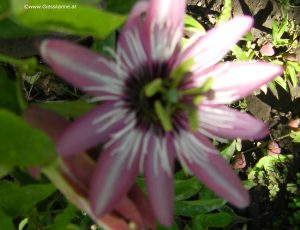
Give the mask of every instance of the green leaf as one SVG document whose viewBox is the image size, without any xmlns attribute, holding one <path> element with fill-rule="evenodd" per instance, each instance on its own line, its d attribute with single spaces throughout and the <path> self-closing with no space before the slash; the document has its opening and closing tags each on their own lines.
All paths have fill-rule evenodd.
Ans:
<svg viewBox="0 0 300 230">
<path fill-rule="evenodd" d="M 187 27 L 187 29 L 190 27 L 197 29 L 195 32 L 198 30 L 201 30 L 199 31 L 205 32 L 205 30 L 203 26 L 195 19 L 191 16 L 187 14 L 185 14 L 184 21 L 185 27 Z"/>
<path fill-rule="evenodd" d="M 120 0 L 106 0 L 106 8 L 109 12 L 110 11 L 122 14 L 126 14 L 131 10 L 133 6 L 137 1 L 138 0 L 126 0 L 128 1 Z"/>
<path fill-rule="evenodd" d="M 2 165 L 0 163 L 0 179 L 10 173 L 13 169 L 14 168 L 10 166 Z"/>
<path fill-rule="evenodd" d="M 2 165 L 11 166 L 28 166 L 43 165 L 49 163 L 54 160 L 56 156 L 55 151 L 54 145 L 47 135 L 42 132 L 31 127 L 26 123 L 18 117 L 12 113 L 6 110 L 0 110 L 0 137 L 1 141 L 0 150 L 0 161 Z"/>
<path fill-rule="evenodd" d="M 10 230 L 15 230 L 15 227 L 14 227 L 12 219 L 4 213 L 2 209 L 0 207 L 0 223 L 1 229 Z"/>
<path fill-rule="evenodd" d="M 34 105 L 39 107 L 45 109 L 55 112 L 65 117 L 73 118 L 77 118 L 86 113 L 95 107 L 95 105 L 87 103 L 83 101 L 79 100 L 75 101 L 60 101 L 58 102 L 56 101 L 44 103 L 35 103 Z"/>
<path fill-rule="evenodd" d="M 226 146 L 220 153 L 228 162 L 230 161 L 232 157 L 235 152 L 236 146 L 236 140 L 232 141 L 230 144 L 226 145 Z"/>
<path fill-rule="evenodd" d="M 198 215 L 202 213 L 207 213 L 217 209 L 221 207 L 227 202 L 222 199 L 218 198 L 214 198 L 216 199 L 211 199 L 191 201 L 177 201 L 175 204 L 175 211 L 176 215 L 189 216 L 189 217 Z"/>
<path fill-rule="evenodd" d="M 50 230 L 65 230 L 66 228 L 66 227 L 77 214 L 77 210 L 73 205 L 69 203 L 67 207 L 63 210 L 63 212 L 56 216 L 55 219 L 54 223 L 51 227 Z"/>
<path fill-rule="evenodd" d="M 199 215 L 194 218 L 193 219 L 193 229 L 197 229 L 211 227 L 219 228 L 223 228 L 229 225 L 232 221 L 232 215 L 228 214 L 230 213 L 223 212 L 219 212 L 221 213 L 215 213 L 205 214 Z"/>
<path fill-rule="evenodd" d="M 6 74 L 4 70 L 1 67 L 0 70 L 0 107 L 3 107 L 13 111 L 17 113 L 20 113 L 21 110 L 18 103 L 17 94 L 17 90 L 16 83 L 8 79 Z"/>
<path fill-rule="evenodd" d="M 250 60 L 249 56 L 248 56 L 247 52 L 246 52 L 239 47 L 239 46 L 234 44 L 231 49 L 232 52 L 235 57 L 240 61 L 246 61 Z"/>
<path fill-rule="evenodd" d="M 53 193 L 57 189 L 51 184 L 27 185 L 29 186 L 20 187 L 16 184 L 11 182 L 5 181 L 0 181 L 0 206 L 6 214 L 12 217 L 17 217 L 22 215 L 26 215 L 30 210 L 32 208 L 39 202 L 43 200 Z"/>
<path fill-rule="evenodd" d="M 296 71 L 295 71 L 294 67 L 293 67 L 289 65 L 287 65 L 286 68 L 285 72 L 286 70 L 286 72 L 290 77 L 293 87 L 296 87 L 297 85 L 298 79 L 296 75 Z"/>
<path fill-rule="evenodd" d="M 300 143 L 300 131 L 296 132 L 293 132 L 291 136 L 293 138 L 293 142 L 298 143 Z"/>
<path fill-rule="evenodd" d="M 25 27 L 18 24 L 10 19 L 7 19 L 0 21 L 0 38 L 9 39 L 13 38 L 17 38 L 31 36 L 41 34 L 41 32 Z"/>
<path fill-rule="evenodd" d="M 186 180 L 175 180 L 175 199 L 176 201 L 185 200 L 189 198 L 190 198 L 198 193 L 202 187 L 202 185 L 195 176 Z"/>
<path fill-rule="evenodd" d="M 218 24 L 221 24 L 227 22 L 231 17 L 232 5 L 232 1 L 230 0 L 224 0 L 224 5 L 222 9 L 221 13 L 218 20 Z"/>
<path fill-rule="evenodd" d="M 286 81 L 283 79 L 281 78 L 283 77 L 278 76 L 275 78 L 275 82 L 281 86 L 286 92 L 288 92 L 287 85 Z"/>
<path fill-rule="evenodd" d="M 66 33 L 81 35 L 93 35 L 99 38 L 104 38 L 123 24 L 126 18 L 125 16 L 119 15 L 112 13 L 106 12 L 98 8 L 89 5 L 79 4 L 76 2 L 71 0 L 67 1 L 61 0 L 44 0 L 42 5 L 40 0 L 12 0 L 12 10 L 15 20 L 22 25 L 35 29 L 53 31 L 57 32 L 58 31 Z M 40 7 L 58 6 L 69 7 L 69 9 L 61 8 L 62 9 L 56 8 L 48 9 L 44 8 L 40 9 L 30 9 L 31 6 L 42 6 Z"/>
</svg>

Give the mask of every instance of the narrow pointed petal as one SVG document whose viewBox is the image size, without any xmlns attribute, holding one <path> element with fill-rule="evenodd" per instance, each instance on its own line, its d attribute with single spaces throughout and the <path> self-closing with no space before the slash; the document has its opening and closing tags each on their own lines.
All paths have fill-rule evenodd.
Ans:
<svg viewBox="0 0 300 230">
<path fill-rule="evenodd" d="M 57 144 L 57 149 L 60 154 L 64 156 L 68 156 L 81 153 L 86 150 L 99 144 L 103 143 L 109 139 L 111 134 L 115 132 L 125 126 L 123 121 L 125 112 L 121 108 L 116 107 L 114 103 L 106 103 L 102 103 L 102 104 L 88 113 L 81 117 L 69 126 L 65 130 L 61 136 Z"/>
<path fill-rule="evenodd" d="M 136 24 L 139 23 L 141 23 L 137 21 L 143 18 L 143 14 L 147 12 L 149 5 L 149 1 L 145 0 L 141 0 L 137 2 L 132 9 L 129 15 L 126 23 L 122 31 L 130 30 L 135 27 L 136 27 Z"/>
<path fill-rule="evenodd" d="M 131 230 L 131 229 L 127 222 L 122 218 L 121 218 L 116 215 L 110 214 L 108 214 L 99 219 L 100 225 L 102 227 L 106 230 Z"/>
<path fill-rule="evenodd" d="M 153 229 L 157 228 L 156 227 L 156 220 L 150 203 L 145 194 L 135 185 L 130 191 L 128 195 L 134 202 L 140 212 L 141 214 L 142 212 L 143 223 L 144 223 L 143 227 Z"/>
<path fill-rule="evenodd" d="M 194 73 L 191 78 L 191 82 L 186 84 L 185 88 L 196 87 L 201 87 L 208 78 L 212 78 L 212 84 L 211 88 L 213 91 L 213 95 L 209 99 L 205 99 L 202 103 L 213 104 L 229 104 L 235 101 L 250 95 L 253 91 L 257 90 L 262 86 L 283 73 L 283 67 L 278 65 L 273 64 L 264 62 L 257 62 L 228 62 L 219 64 L 208 69 L 204 72 Z"/>
<path fill-rule="evenodd" d="M 121 201 L 114 207 L 114 211 L 115 211 L 120 215 L 124 217 L 124 219 L 130 220 L 130 221 L 135 223 L 135 224 L 141 228 L 143 225 L 143 219 L 140 212 L 139 211 L 134 202 L 128 197 L 126 196 L 121 199 Z"/>
<path fill-rule="evenodd" d="M 93 95 L 99 96 L 100 95 L 120 95 L 122 82 L 117 77 L 116 79 L 117 74 L 114 69 L 114 64 L 97 54 L 83 47 L 61 40 L 44 40 L 40 47 L 40 51 L 43 58 L 59 76 L 74 86 L 82 89 Z M 98 89 L 94 88 L 98 85 Z M 102 87 L 104 86 L 109 88 Z"/>
<path fill-rule="evenodd" d="M 166 0 L 162 1 L 158 0 L 151 0 L 149 5 L 149 9 L 147 13 L 145 25 L 146 34 L 145 38 L 149 48 L 150 48 L 149 52 L 151 55 L 151 60 L 156 61 L 165 61 L 169 60 L 172 55 L 177 52 L 180 45 L 181 40 L 183 32 L 183 19 L 185 11 L 186 1 L 184 0 Z"/>
<path fill-rule="evenodd" d="M 177 64 L 178 65 L 186 60 L 193 57 L 196 63 L 191 70 L 195 71 L 197 70 L 199 71 L 209 67 L 215 64 L 220 61 L 237 41 L 239 41 L 244 34 L 249 31 L 253 24 L 253 18 L 246 16 L 240 16 L 234 18 L 226 23 L 218 26 L 212 29 L 205 35 L 198 40 L 192 45 L 187 48 L 181 55 Z"/>
<path fill-rule="evenodd" d="M 145 162 L 145 178 L 151 204 L 152 204 L 153 210 L 156 217 L 160 223 L 166 226 L 170 226 L 173 221 L 173 199 L 174 195 L 173 186 L 173 178 L 172 174 L 163 168 L 163 159 L 160 159 L 160 154 L 166 154 L 167 164 L 172 165 L 170 166 L 172 169 L 173 162 L 174 160 L 171 154 L 167 151 L 167 149 L 161 146 L 157 146 L 157 142 L 153 139 L 150 145 L 152 147 L 149 151 L 146 157 Z M 167 144 L 172 145 L 171 142 Z"/>
<path fill-rule="evenodd" d="M 208 187 L 214 191 L 217 195 L 227 200 L 234 205 L 239 208 L 245 208 L 249 203 L 249 196 L 247 190 L 243 186 L 237 175 L 234 172 L 229 164 L 219 155 L 215 153 L 205 152 L 207 153 L 201 153 L 206 155 L 206 160 L 196 162 L 185 159 L 184 162 L 191 171 L 194 174 Z M 196 135 L 200 142 L 211 148 L 213 148 L 209 140 L 200 134 Z"/>
<path fill-rule="evenodd" d="M 56 142 L 63 131 L 70 123 L 69 121 L 65 119 L 61 116 L 53 112 L 43 109 L 36 107 L 29 107 L 24 111 L 23 116 L 23 118 L 29 123 L 33 126 L 46 132 L 52 140 Z"/>
<path fill-rule="evenodd" d="M 134 179 L 138 172 L 138 157 L 135 158 L 130 166 L 128 160 L 123 154 L 125 154 L 122 150 L 117 148 L 122 144 L 122 141 L 117 141 L 102 152 L 99 159 L 93 176 L 91 180 L 89 198 L 93 209 L 96 215 L 100 217 L 114 208 L 115 206 L 121 199 L 130 189 L 134 182 Z"/>
<path fill-rule="evenodd" d="M 96 165 L 94 161 L 90 158 L 90 156 L 85 153 L 81 153 L 74 156 L 68 157 L 64 157 L 63 160 L 65 167 L 62 167 L 63 172 L 69 177 L 71 178 L 79 184 L 83 189 L 87 190 L 87 189 L 89 185 L 90 179 L 92 175 Z"/>
<path fill-rule="evenodd" d="M 269 131 L 267 125 L 258 119 L 246 113 L 241 112 L 233 109 L 228 108 L 225 106 L 217 106 L 201 105 L 199 108 L 199 122 L 201 127 L 199 131 L 205 135 L 212 134 L 212 137 L 216 136 L 217 137 L 233 139 L 235 138 L 248 139 L 262 139 L 267 135 Z"/>
</svg>

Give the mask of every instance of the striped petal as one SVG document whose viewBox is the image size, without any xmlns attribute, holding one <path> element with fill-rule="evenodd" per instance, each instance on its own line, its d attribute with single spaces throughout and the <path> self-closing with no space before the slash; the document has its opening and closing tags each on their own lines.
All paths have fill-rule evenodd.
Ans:
<svg viewBox="0 0 300 230">
<path fill-rule="evenodd" d="M 92 208 L 97 216 L 101 216 L 106 213 L 113 209 L 115 206 L 121 199 L 130 189 L 134 182 L 134 179 L 138 172 L 138 160 L 139 158 L 137 154 L 135 156 L 132 160 L 130 165 L 127 155 L 129 154 L 123 150 L 122 145 L 123 147 L 126 140 L 120 139 L 105 149 L 101 154 L 97 164 L 96 169 L 93 175 L 91 180 L 89 197 L 91 202 Z"/>
<path fill-rule="evenodd" d="M 126 78 L 130 75 L 127 73 L 131 73 L 141 66 L 147 63 L 149 54 L 148 55 L 144 37 L 145 30 L 144 27 L 144 22 L 142 14 L 147 10 L 149 2 L 144 1 L 139 1 L 135 6 L 129 16 L 129 19 L 120 34 L 117 47 L 116 61 L 117 65 L 116 64 L 116 69 L 120 76 L 123 76 L 123 78 Z"/>
<path fill-rule="evenodd" d="M 150 141 L 150 148 L 145 160 L 145 176 L 147 188 L 149 192 L 149 196 L 153 209 L 155 215 L 158 220 L 162 224 L 166 226 L 171 226 L 173 219 L 173 197 L 174 193 L 173 188 L 173 180 L 172 171 L 164 169 L 163 162 L 167 161 L 166 163 L 169 165 L 173 165 L 173 158 L 170 151 L 167 150 L 167 143 L 165 142 L 161 142 L 158 137 Z M 162 155 L 165 155 L 165 159 L 163 159 Z"/>
<path fill-rule="evenodd" d="M 40 47 L 40 51 L 43 58 L 59 76 L 74 86 L 83 89 L 92 95 L 101 96 L 115 96 L 115 99 L 118 99 L 117 95 L 121 95 L 123 82 L 118 78 L 114 68 L 115 64 L 109 61 L 97 54 L 83 47 L 61 40 L 44 40 Z"/>
<path fill-rule="evenodd" d="M 183 19 L 185 11 L 186 1 L 184 0 L 163 0 L 165 1 L 157 0 L 151 0 L 149 6 L 147 13 L 145 25 L 146 33 L 145 39 L 150 48 L 149 52 L 151 55 L 151 60 L 160 62 L 169 60 L 170 58 L 179 47 L 183 32 Z"/>
<path fill-rule="evenodd" d="M 199 114 L 200 132 L 205 135 L 213 138 L 217 137 L 233 139 L 235 138 L 248 139 L 261 139 L 267 135 L 269 131 L 267 126 L 261 121 L 253 117 L 246 113 L 243 113 L 233 109 L 230 109 L 225 106 L 217 106 L 201 105 L 199 108 Z"/>
<path fill-rule="evenodd" d="M 109 139 L 111 134 L 119 130 L 124 127 L 125 123 L 124 124 L 125 112 L 123 109 L 117 107 L 116 104 L 107 102 L 102 104 L 88 113 L 81 117 L 73 123 L 67 128 L 65 130 L 61 136 L 57 144 L 57 150 L 61 155 L 66 156 L 77 154 L 82 152 L 101 143 L 103 143 Z"/>
<path fill-rule="evenodd" d="M 212 88 L 213 92 L 213 96 L 202 102 L 209 104 L 228 104 L 240 99 L 251 94 L 254 91 L 259 89 L 263 85 L 267 83 L 274 78 L 282 74 L 283 70 L 281 66 L 269 63 L 261 62 L 228 62 L 219 64 L 211 68 L 204 72 L 196 74 L 192 77 L 194 86 L 200 86 L 209 78 L 213 78 Z"/>
<path fill-rule="evenodd" d="M 253 24 L 253 18 L 246 16 L 239 16 L 241 17 L 236 17 L 224 24 L 218 26 L 208 31 L 206 35 L 197 40 L 194 44 L 185 49 L 179 58 L 177 65 L 178 65 L 188 59 L 193 58 L 196 62 L 191 71 L 200 71 L 213 65 L 220 61 L 237 41 L 247 32 L 249 31 Z"/>
<path fill-rule="evenodd" d="M 219 196 L 227 200 L 231 203 L 237 207 L 241 208 L 245 208 L 249 203 L 249 197 L 248 193 L 245 189 L 237 176 L 234 172 L 229 164 L 218 154 L 203 149 L 201 150 L 205 152 L 199 153 L 205 156 L 201 161 L 194 161 L 191 159 L 183 158 L 185 164 L 193 174 L 195 174 L 204 184 L 215 192 Z M 210 142 L 207 138 L 198 133 L 195 135 L 201 143 L 211 149 L 214 148 Z"/>
</svg>

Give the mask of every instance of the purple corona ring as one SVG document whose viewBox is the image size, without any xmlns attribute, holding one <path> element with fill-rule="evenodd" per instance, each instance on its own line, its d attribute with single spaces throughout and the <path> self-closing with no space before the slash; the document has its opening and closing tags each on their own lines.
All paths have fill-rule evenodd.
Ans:
<svg viewBox="0 0 300 230">
<path fill-rule="evenodd" d="M 196 176 L 217 194 L 239 208 L 245 208 L 249 202 L 248 194 L 231 168 L 210 142 L 209 137 L 221 141 L 228 138 L 261 139 L 269 132 L 264 123 L 249 115 L 224 106 L 250 94 L 283 72 L 282 67 L 273 64 L 261 62 L 219 62 L 236 42 L 252 27 L 253 18 L 245 16 L 237 17 L 207 32 L 204 36 L 193 38 L 184 47 L 182 46 L 183 24 L 186 0 L 152 0 L 137 2 L 130 14 L 120 34 L 116 50 L 111 50 L 111 58 L 106 58 L 85 48 L 59 40 L 47 40 L 42 43 L 40 49 L 44 59 L 58 75 L 70 83 L 93 96 L 93 100 L 101 102 L 96 108 L 77 120 L 65 130 L 57 144 L 57 151 L 64 156 L 78 154 L 101 143 L 105 146 L 99 157 L 95 171 L 90 182 L 89 198 L 95 213 L 100 216 L 110 211 L 119 200 L 129 191 L 138 173 L 144 174 L 151 204 L 156 217 L 163 225 L 171 225 L 173 216 L 173 165 L 176 157 L 184 167 Z"/>
</svg>

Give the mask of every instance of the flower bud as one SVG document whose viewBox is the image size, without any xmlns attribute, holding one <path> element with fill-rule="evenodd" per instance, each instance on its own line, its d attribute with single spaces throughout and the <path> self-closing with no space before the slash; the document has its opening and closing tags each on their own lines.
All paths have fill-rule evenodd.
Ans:
<svg viewBox="0 0 300 230">
<path fill-rule="evenodd" d="M 271 141 L 271 143 L 270 141 L 268 145 L 268 149 L 267 153 L 270 155 L 276 155 L 281 153 L 281 149 L 279 145 L 275 141 Z"/>
<path fill-rule="evenodd" d="M 290 120 L 288 123 L 289 128 L 293 130 L 294 131 L 299 131 L 300 129 L 300 119 L 298 118 L 296 119 Z"/>
</svg>

